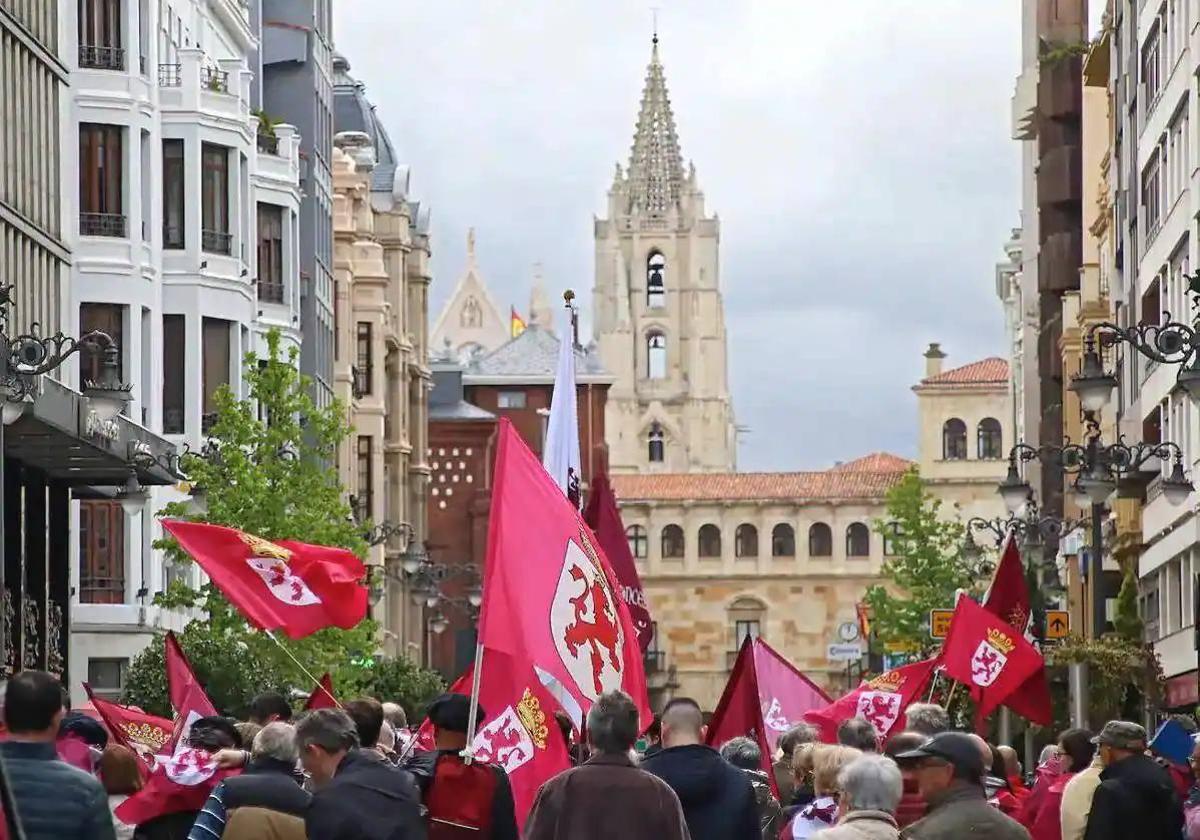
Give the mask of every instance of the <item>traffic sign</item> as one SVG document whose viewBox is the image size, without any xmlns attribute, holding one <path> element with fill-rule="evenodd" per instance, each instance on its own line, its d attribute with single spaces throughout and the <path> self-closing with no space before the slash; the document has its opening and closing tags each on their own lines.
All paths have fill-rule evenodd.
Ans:
<svg viewBox="0 0 1200 840">
<path fill-rule="evenodd" d="M 1046 610 L 1045 638 L 1048 640 L 1057 640 L 1065 638 L 1069 635 L 1070 629 L 1070 619 L 1069 612 L 1065 610 Z"/>
<path fill-rule="evenodd" d="M 908 640 L 896 640 L 883 643 L 885 652 L 892 654 L 903 654 L 917 651 L 921 648 L 916 642 Z"/>
<path fill-rule="evenodd" d="M 954 613 L 954 609 L 931 609 L 929 616 L 930 636 L 935 639 L 942 639 L 946 638 L 951 622 Z"/>
<path fill-rule="evenodd" d="M 829 644 L 827 648 L 827 658 L 831 661 L 854 661 L 860 659 L 863 655 L 863 650 L 862 646 L 856 643 L 849 643 L 847 644 Z"/>
</svg>

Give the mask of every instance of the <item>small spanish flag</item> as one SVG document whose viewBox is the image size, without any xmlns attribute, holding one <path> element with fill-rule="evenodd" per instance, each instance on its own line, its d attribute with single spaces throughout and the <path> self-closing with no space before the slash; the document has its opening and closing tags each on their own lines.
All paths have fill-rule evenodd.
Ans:
<svg viewBox="0 0 1200 840">
<path fill-rule="evenodd" d="M 511 337 L 515 338 L 521 335 L 526 329 L 526 323 L 514 307 L 510 307 L 510 323 Z"/>
</svg>

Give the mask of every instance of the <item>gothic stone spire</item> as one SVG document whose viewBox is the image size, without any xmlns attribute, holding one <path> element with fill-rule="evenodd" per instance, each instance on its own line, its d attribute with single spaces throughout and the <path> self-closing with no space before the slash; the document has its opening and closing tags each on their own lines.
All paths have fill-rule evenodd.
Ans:
<svg viewBox="0 0 1200 840">
<path fill-rule="evenodd" d="M 658 39 L 655 35 L 637 122 L 628 171 L 631 207 L 650 215 L 662 215 L 679 203 L 684 177 L 681 154 L 663 70 L 658 54 Z"/>
</svg>

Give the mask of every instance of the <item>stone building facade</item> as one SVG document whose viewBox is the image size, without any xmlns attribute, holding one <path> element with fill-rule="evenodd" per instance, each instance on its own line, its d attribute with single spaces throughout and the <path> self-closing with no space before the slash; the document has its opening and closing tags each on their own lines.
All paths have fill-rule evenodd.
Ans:
<svg viewBox="0 0 1200 840">
<path fill-rule="evenodd" d="M 684 166 L 655 36 L 628 167 L 618 166 L 608 194 L 608 216 L 595 220 L 594 330 L 604 365 L 616 377 L 609 398 L 607 424 L 613 472 L 727 472 L 736 468 L 736 431 L 728 381 L 726 335 L 719 269 L 720 220 L 707 214 L 693 165 Z"/>
<path fill-rule="evenodd" d="M 475 232 L 472 228 L 468 233 L 466 247 L 466 267 L 434 324 L 431 335 L 431 350 L 442 357 L 448 351 L 465 364 L 478 357 L 497 349 L 511 337 L 510 322 L 503 315 L 482 278 L 476 254 Z"/>
<path fill-rule="evenodd" d="M 696 698 L 706 710 L 715 707 L 742 639 L 748 634 L 764 638 L 814 681 L 833 693 L 845 689 L 845 665 L 827 659 L 827 648 L 839 623 L 856 619 L 855 605 L 876 581 L 887 550 L 882 536 L 874 531 L 874 522 L 885 514 L 884 496 L 913 464 L 896 456 L 878 453 L 821 472 L 705 474 L 613 474 L 613 487 L 619 499 L 629 542 L 639 567 L 656 630 L 648 676 L 656 708 L 672 693 Z"/>
</svg>

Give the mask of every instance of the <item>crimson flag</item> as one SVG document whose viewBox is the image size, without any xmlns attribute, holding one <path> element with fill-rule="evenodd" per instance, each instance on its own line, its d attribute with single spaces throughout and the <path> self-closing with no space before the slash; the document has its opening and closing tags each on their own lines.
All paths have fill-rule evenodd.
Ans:
<svg viewBox="0 0 1200 840">
<path fill-rule="evenodd" d="M 290 638 L 298 639 L 331 625 L 349 630 L 363 620 L 368 609 L 368 590 L 363 584 L 366 572 L 361 560 L 348 550 L 285 540 L 273 542 L 226 526 L 163 519 L 163 526 L 198 563 L 230 602 L 255 626 L 263 630 L 282 629 Z"/>
<path fill-rule="evenodd" d="M 983 601 L 984 608 L 1003 619 L 1014 628 L 1023 632 L 1027 629 L 1031 615 L 1031 601 L 1022 560 L 1015 540 L 1011 533 L 1006 541 L 990 587 Z M 1021 716 L 1035 723 L 1046 726 L 1050 725 L 1053 718 L 1052 704 L 1045 669 L 1040 669 L 1027 679 L 1003 704 Z"/>
<path fill-rule="evenodd" d="M 84 682 L 83 687 L 90 701 L 106 727 L 116 742 L 132 750 L 144 763 L 149 764 L 152 757 L 161 751 L 170 740 L 174 725 L 172 721 L 96 697 L 89 683 Z"/>
<path fill-rule="evenodd" d="M 305 704 L 304 709 L 309 710 L 325 708 L 335 708 L 339 705 L 333 692 L 333 686 L 330 674 L 326 672 L 322 676 Z"/>
<path fill-rule="evenodd" d="M 1038 671 L 1044 669 L 1044 660 L 1035 648 L 1012 626 L 968 597 L 960 597 L 942 648 L 941 663 L 946 674 L 967 686 L 977 704 L 977 720 L 982 720 L 996 707 L 1004 702 Z"/>
<path fill-rule="evenodd" d="M 843 722 L 855 717 L 862 717 L 872 724 L 881 740 L 885 740 L 892 734 L 903 729 L 905 721 L 903 713 L 911 703 L 918 701 L 930 682 L 937 660 L 927 659 L 895 668 L 862 683 L 855 689 L 824 708 L 805 714 L 805 720 L 819 727 L 822 741 L 836 743 L 837 728 Z"/>
<path fill-rule="evenodd" d="M 583 519 L 596 535 L 601 550 L 609 562 L 616 575 L 622 597 L 630 613 L 637 631 L 639 647 L 643 652 L 648 649 L 653 638 L 654 629 L 646 598 L 612 488 L 607 475 L 599 474 L 593 479 Z"/>
<path fill-rule="evenodd" d="M 775 783 L 771 765 L 778 737 L 804 718 L 805 713 L 826 706 L 831 699 L 780 654 L 760 639 L 747 636 L 743 643 L 732 671 L 708 729 L 707 743 L 718 748 L 733 737 L 749 736 L 759 743 L 761 765 L 774 789 Z"/>
<path fill-rule="evenodd" d="M 632 618 L 623 600 L 616 596 L 618 581 L 596 538 L 506 418 L 499 423 L 483 599 L 479 624 L 479 643 L 491 650 L 507 654 L 516 662 L 531 665 L 578 726 L 590 705 L 604 692 L 622 688 L 638 705 L 643 729 L 651 723 L 642 656 Z"/>
<path fill-rule="evenodd" d="M 171 706 L 177 715 L 181 714 L 192 687 L 200 685 L 199 680 L 173 632 L 168 630 L 165 637 L 165 661 L 168 689 Z M 198 696 L 205 715 L 214 715 L 218 712 L 202 691 Z"/>
</svg>

